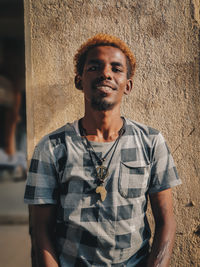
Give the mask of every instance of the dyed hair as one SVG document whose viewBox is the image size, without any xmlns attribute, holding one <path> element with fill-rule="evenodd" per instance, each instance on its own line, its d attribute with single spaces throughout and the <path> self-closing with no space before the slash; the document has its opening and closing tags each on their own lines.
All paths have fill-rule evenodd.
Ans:
<svg viewBox="0 0 200 267">
<path fill-rule="evenodd" d="M 81 76 L 83 72 L 84 66 L 89 50 L 95 47 L 100 46 L 112 46 L 118 48 L 125 54 L 127 61 L 127 78 L 129 78 L 133 77 L 135 70 L 136 61 L 134 56 L 131 50 L 130 49 L 123 41 L 116 37 L 111 35 L 105 34 L 100 33 L 87 40 L 85 43 L 83 43 L 77 52 L 74 57 L 75 73 L 76 75 L 80 75 Z"/>
</svg>

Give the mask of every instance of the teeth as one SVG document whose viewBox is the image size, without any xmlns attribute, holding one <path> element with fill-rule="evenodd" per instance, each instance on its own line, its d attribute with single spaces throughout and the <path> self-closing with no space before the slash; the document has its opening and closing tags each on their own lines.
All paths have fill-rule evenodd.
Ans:
<svg viewBox="0 0 200 267">
<path fill-rule="evenodd" d="M 106 90 L 110 90 L 111 88 L 107 86 L 97 86 L 98 89 Z"/>
</svg>

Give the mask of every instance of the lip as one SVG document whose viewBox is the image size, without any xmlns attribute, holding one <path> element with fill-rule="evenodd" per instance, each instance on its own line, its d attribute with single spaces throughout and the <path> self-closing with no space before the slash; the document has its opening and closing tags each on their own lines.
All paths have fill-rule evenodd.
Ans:
<svg viewBox="0 0 200 267">
<path fill-rule="evenodd" d="M 102 86 L 99 85 L 95 87 L 97 88 L 96 89 L 101 92 L 104 93 L 109 93 L 113 91 L 113 88 L 109 87 L 111 86 L 100 85 Z"/>
<path fill-rule="evenodd" d="M 94 85 L 95 88 L 100 91 L 105 92 L 109 92 L 115 90 L 116 90 L 114 86 L 112 84 L 108 83 L 98 83 Z"/>
</svg>

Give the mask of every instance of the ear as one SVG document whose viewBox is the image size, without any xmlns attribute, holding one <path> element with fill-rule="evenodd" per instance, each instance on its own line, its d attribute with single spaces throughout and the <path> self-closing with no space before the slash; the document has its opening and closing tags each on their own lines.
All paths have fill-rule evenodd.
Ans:
<svg viewBox="0 0 200 267">
<path fill-rule="evenodd" d="M 129 95 L 132 89 L 133 85 L 133 82 L 130 78 L 129 80 L 128 78 L 126 86 L 124 93 L 125 95 Z"/>
<path fill-rule="evenodd" d="M 80 75 L 76 75 L 74 79 L 75 87 L 79 90 L 83 90 L 82 85 L 82 83 Z"/>
</svg>

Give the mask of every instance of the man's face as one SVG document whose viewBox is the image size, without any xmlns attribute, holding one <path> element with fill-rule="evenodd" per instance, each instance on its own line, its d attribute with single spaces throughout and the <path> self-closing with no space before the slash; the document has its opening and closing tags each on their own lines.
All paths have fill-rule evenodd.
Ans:
<svg viewBox="0 0 200 267">
<path fill-rule="evenodd" d="M 119 49 L 111 46 L 98 46 L 91 49 L 88 53 L 81 78 L 81 83 L 83 91 L 85 98 L 86 105 L 91 105 L 93 109 L 98 110 L 110 110 L 117 106 L 120 106 L 123 94 L 129 94 L 132 88 L 132 81 L 127 78 L 127 66 L 126 57 L 123 52 Z"/>
</svg>

